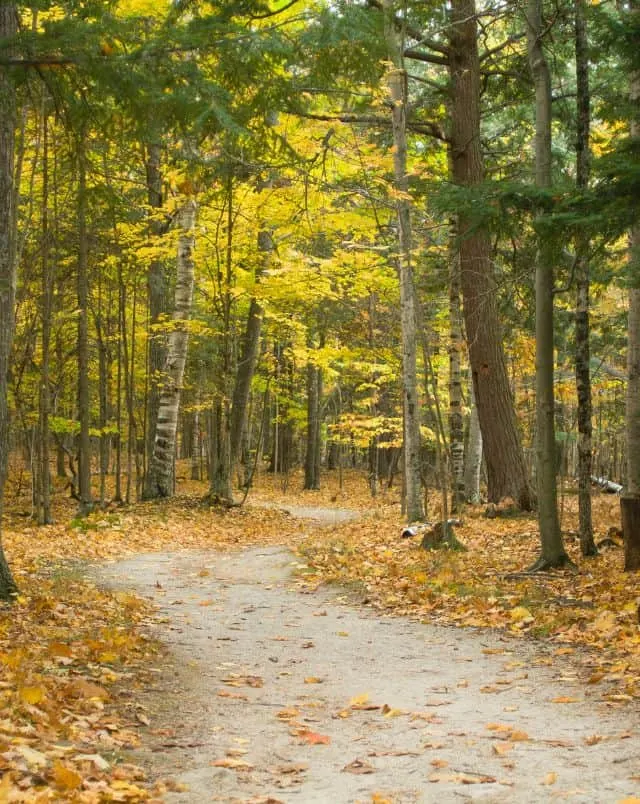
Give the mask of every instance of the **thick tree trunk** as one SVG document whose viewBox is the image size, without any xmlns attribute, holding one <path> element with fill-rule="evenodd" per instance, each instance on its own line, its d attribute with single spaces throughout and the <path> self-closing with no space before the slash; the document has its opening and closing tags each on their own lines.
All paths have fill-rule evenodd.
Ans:
<svg viewBox="0 0 640 804">
<path fill-rule="evenodd" d="M 483 453 L 482 438 L 472 385 L 471 388 L 471 407 L 469 423 L 469 429 L 465 457 L 464 481 L 466 501 L 477 505 L 480 501 L 480 479 Z"/>
<path fill-rule="evenodd" d="M 409 522 L 418 521 L 424 518 L 423 498 L 421 493 L 420 416 L 417 393 L 416 320 L 416 302 L 413 278 L 411 212 L 408 191 L 406 125 L 407 89 L 407 74 L 403 64 L 401 43 L 398 38 L 395 25 L 395 9 L 393 0 L 384 0 L 386 44 L 391 64 L 387 77 L 392 109 L 394 187 L 397 193 L 396 206 L 398 232 L 398 250 L 396 262 L 400 284 L 402 359 L 403 427 L 403 442 L 405 513 Z"/>
<path fill-rule="evenodd" d="M 495 502 L 506 496 L 512 496 L 521 509 L 530 510 L 535 502 L 529 483 L 504 356 L 488 234 L 485 229 L 479 228 L 463 214 L 458 219 L 461 283 L 463 297 L 465 326 L 474 388 L 485 452 L 489 500 Z M 451 8 L 450 64 L 451 86 L 451 141 L 453 181 L 460 186 L 475 186 L 482 183 L 484 176 L 480 139 L 480 74 L 477 40 L 476 10 L 474 0 L 453 0 Z"/>
<path fill-rule="evenodd" d="M 91 512 L 93 505 L 91 482 L 90 394 L 89 387 L 89 347 L 88 324 L 89 282 L 88 259 L 87 204 L 86 169 L 87 165 L 85 136 L 82 132 L 78 144 L 78 165 L 79 175 L 77 211 L 79 249 L 77 263 L 77 292 L 78 314 L 77 344 L 78 374 L 77 404 L 80 429 L 78 440 L 78 475 L 79 515 L 84 516 Z"/>
<path fill-rule="evenodd" d="M 538 519 L 542 553 L 533 568 L 542 569 L 565 565 L 568 560 L 562 541 L 557 506 L 554 377 L 554 325 L 553 298 L 554 280 L 553 249 L 546 234 L 538 234 L 535 275 L 536 321 L 536 471 L 538 502 Z M 529 62 L 535 89 L 535 158 L 537 187 L 549 189 L 552 183 L 551 164 L 551 83 L 548 65 L 543 49 L 542 0 L 529 0 L 526 12 L 527 35 Z"/>
<path fill-rule="evenodd" d="M 640 224 L 636 223 L 632 229 L 629 241 L 629 273 L 632 286 L 629 293 L 628 334 L 626 409 L 625 424 L 627 464 L 627 481 L 625 493 L 621 500 L 621 507 L 625 549 L 625 571 L 640 571 Z M 640 103 L 640 71 L 634 71 L 631 77 L 630 86 L 631 108 L 635 114 L 631 123 L 631 137 L 640 139 L 640 120 L 637 115 L 637 110 Z M 636 22 L 640 15 L 640 3 L 636 0 L 632 0 L 631 7 Z"/>
<path fill-rule="evenodd" d="M 194 281 L 194 233 L 197 207 L 195 201 L 190 200 L 182 208 L 179 215 L 180 235 L 178 245 L 174 312 L 172 317 L 173 325 L 168 338 L 168 345 L 160 393 L 158 414 L 154 447 L 144 487 L 143 499 L 154 499 L 171 496 L 173 492 L 173 471 L 178 415 L 184 370 L 188 346 L 188 329 L 185 325 L 191 315 Z"/>
<path fill-rule="evenodd" d="M 10 69 L 5 66 L 0 69 L 0 170 L 0 527 L 1 522 L 4 492 L 8 467 L 9 431 L 9 416 L 7 392 L 9 363 L 15 324 L 14 317 L 15 281 L 16 211 L 14 207 L 15 190 L 14 185 L 14 161 L 16 114 L 16 98 L 14 82 Z M 0 532 L 0 600 L 11 600 L 17 589 L 4 553 Z M 15 36 L 18 20 L 16 6 L 11 3 L 0 4 L 0 40 Z"/>
<path fill-rule="evenodd" d="M 592 404 L 590 370 L 590 347 L 589 296 L 590 292 L 589 239 L 586 233 L 579 232 L 576 244 L 576 295 L 575 332 L 576 346 L 575 366 L 576 376 L 578 440 L 578 483 L 579 529 L 582 556 L 592 556 L 598 553 L 593 534 L 591 502 L 592 446 Z M 575 51 L 577 82 L 576 180 L 579 192 L 588 189 L 590 170 L 590 100 L 588 42 L 585 15 L 585 0 L 575 0 Z"/>
</svg>

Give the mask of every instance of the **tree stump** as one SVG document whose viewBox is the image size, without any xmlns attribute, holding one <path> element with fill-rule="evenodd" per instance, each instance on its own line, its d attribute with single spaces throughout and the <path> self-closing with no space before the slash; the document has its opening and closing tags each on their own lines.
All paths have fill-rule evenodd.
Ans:
<svg viewBox="0 0 640 804">
<path fill-rule="evenodd" d="M 466 551 L 466 546 L 457 539 L 452 524 L 441 521 L 437 523 L 431 528 L 424 533 L 420 546 L 424 549 L 432 550 L 445 548 L 458 551 Z"/>
<path fill-rule="evenodd" d="M 625 562 L 624 567 L 625 571 L 636 571 L 640 570 L 640 496 L 632 495 L 623 495 L 620 499 Z"/>
</svg>

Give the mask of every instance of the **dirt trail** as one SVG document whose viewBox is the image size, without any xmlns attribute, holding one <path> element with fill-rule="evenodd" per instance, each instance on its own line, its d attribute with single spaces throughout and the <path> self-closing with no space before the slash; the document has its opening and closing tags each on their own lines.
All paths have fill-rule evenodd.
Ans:
<svg viewBox="0 0 640 804">
<path fill-rule="evenodd" d="M 282 548 L 255 548 L 236 553 L 178 553 L 142 555 L 101 569 L 103 582 L 138 591 L 154 600 L 161 617 L 157 632 L 175 658 L 171 677 L 165 672 L 145 702 L 151 721 L 149 750 L 137 759 L 162 776 L 174 775 L 190 787 L 188 792 L 167 794 L 171 802 L 355 802 L 506 802 L 518 804 L 564 800 L 575 802 L 618 802 L 640 791 L 640 739 L 637 710 L 613 709 L 597 701 L 592 687 L 579 683 L 568 662 L 555 658 L 552 666 L 544 648 L 485 633 L 437 627 L 383 615 L 351 604 L 337 589 L 304 594 L 295 588 L 292 575 L 300 560 Z"/>
</svg>

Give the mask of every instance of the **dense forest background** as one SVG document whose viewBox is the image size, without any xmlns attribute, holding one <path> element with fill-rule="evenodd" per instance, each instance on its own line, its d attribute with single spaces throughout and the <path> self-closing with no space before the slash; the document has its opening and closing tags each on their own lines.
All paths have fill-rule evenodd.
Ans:
<svg viewBox="0 0 640 804">
<path fill-rule="evenodd" d="M 640 564 L 640 430 L 640 302 L 637 277 L 639 168 L 640 25 L 637 2 L 486 3 L 300 2 L 44 2 L 0 5 L 0 453 L 0 494 L 14 484 L 31 483 L 34 519 L 50 522 L 52 488 L 66 486 L 85 515 L 96 506 L 172 495 L 177 457 L 190 459 L 193 478 L 208 478 L 210 503 L 230 505 L 242 498 L 256 470 L 288 475 L 303 464 L 305 488 L 319 488 L 324 470 L 361 467 L 375 496 L 381 484 L 402 484 L 406 519 L 424 519 L 424 488 L 441 489 L 443 522 L 467 500 L 503 501 L 539 511 L 542 569 L 566 562 L 557 515 L 557 478 L 574 482 L 580 496 L 580 536 L 583 555 L 595 552 L 589 508 L 592 476 L 624 484 L 623 512 L 629 569 Z M 0 548 L 0 595 L 10 595 L 14 584 Z"/>
</svg>

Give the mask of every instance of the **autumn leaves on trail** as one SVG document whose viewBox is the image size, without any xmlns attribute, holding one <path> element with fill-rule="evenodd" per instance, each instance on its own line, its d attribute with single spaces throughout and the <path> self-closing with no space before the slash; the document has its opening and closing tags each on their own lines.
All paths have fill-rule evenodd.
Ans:
<svg viewBox="0 0 640 804">
<path fill-rule="evenodd" d="M 72 519 L 72 509 L 55 511 L 59 524 L 38 528 L 8 511 L 7 535 L 22 593 L 10 611 L 5 610 L 0 621 L 0 766 L 4 800 L 16 801 L 39 790 L 43 800 L 139 800 L 161 794 L 162 784 L 144 780 L 144 772 L 127 761 L 128 752 L 146 739 L 145 732 L 154 725 L 137 702 L 137 691 L 150 685 L 161 657 L 148 632 L 149 608 L 128 592 L 107 593 L 82 578 L 85 562 L 111 560 L 131 554 L 162 550 L 207 549 L 234 551 L 250 545 L 285 544 L 299 551 L 300 581 L 308 589 L 328 581 L 344 582 L 356 597 L 384 613 L 410 614 L 432 622 L 501 629 L 517 638 L 531 636 L 549 641 L 549 663 L 570 657 L 590 695 L 615 707 L 637 700 L 640 670 L 637 600 L 639 592 L 632 577 L 622 575 L 622 550 L 614 545 L 577 572 L 530 576 L 519 570 L 536 551 L 535 522 L 530 518 L 488 520 L 471 508 L 456 534 L 472 549 L 467 552 L 423 551 L 413 539 L 401 539 L 399 507 L 391 498 L 371 504 L 365 478 L 346 475 L 342 491 L 330 483 L 324 491 L 296 493 L 295 504 L 361 510 L 360 520 L 319 528 L 262 503 L 290 505 L 291 497 L 266 482 L 245 508 L 219 513 L 201 507 L 198 495 L 159 505 L 146 504 L 92 515 L 85 520 Z M 595 498 L 596 530 L 603 535 L 616 514 L 615 501 L 604 495 Z M 575 499 L 565 498 L 563 528 L 570 534 L 575 526 Z M 193 483 L 186 490 L 200 493 L 201 485 Z M 500 691 L 488 684 L 482 695 Z"/>
</svg>

